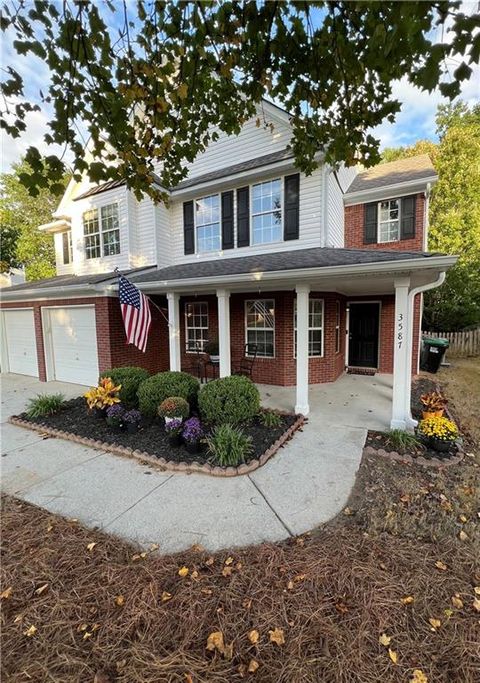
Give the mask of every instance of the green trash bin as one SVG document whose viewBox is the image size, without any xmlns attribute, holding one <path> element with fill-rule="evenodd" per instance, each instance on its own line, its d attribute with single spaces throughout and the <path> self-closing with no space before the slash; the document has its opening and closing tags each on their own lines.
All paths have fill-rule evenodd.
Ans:
<svg viewBox="0 0 480 683">
<path fill-rule="evenodd" d="M 435 373 L 438 371 L 444 355 L 449 345 L 448 339 L 444 338 L 436 338 L 424 337 L 422 340 L 422 348 L 420 362 L 420 369 L 428 372 Z"/>
</svg>

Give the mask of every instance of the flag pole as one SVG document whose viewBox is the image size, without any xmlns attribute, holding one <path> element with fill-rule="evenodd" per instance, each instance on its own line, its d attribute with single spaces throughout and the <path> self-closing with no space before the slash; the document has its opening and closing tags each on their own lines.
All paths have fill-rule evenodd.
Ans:
<svg viewBox="0 0 480 683">
<path fill-rule="evenodd" d="M 170 322 L 169 321 L 168 316 L 166 316 L 163 309 L 154 302 L 150 296 L 144 293 L 144 295 L 154 307 L 158 310 L 165 320 L 166 321 L 168 326 L 170 326 Z M 118 276 L 122 275 L 121 276 L 125 277 L 123 273 L 120 271 L 118 267 L 114 268 L 114 273 Z"/>
</svg>

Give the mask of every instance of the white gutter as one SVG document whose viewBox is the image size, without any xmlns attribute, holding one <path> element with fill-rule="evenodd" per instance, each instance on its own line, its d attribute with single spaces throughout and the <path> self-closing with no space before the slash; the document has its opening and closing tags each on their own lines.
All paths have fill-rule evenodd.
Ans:
<svg viewBox="0 0 480 683">
<path fill-rule="evenodd" d="M 349 264 L 338 266 L 329 266 L 298 269 L 288 269 L 280 271 L 260 271 L 221 276 L 217 275 L 213 276 L 172 280 L 161 280 L 145 282 L 134 282 L 135 286 L 141 290 L 147 290 L 151 292 L 190 288 L 205 285 L 217 286 L 221 284 L 232 284 L 272 282 L 294 279 L 307 280 L 322 277 L 340 276 L 348 274 L 356 275 L 376 273 L 391 273 L 395 271 L 412 271 L 428 269 L 435 269 L 446 270 L 457 262 L 457 256 L 433 256 L 428 258 L 408 259 L 403 259 L 395 261 L 377 262 L 366 264 Z M 110 285 L 108 289 L 115 290 L 118 285 Z"/>
<path fill-rule="evenodd" d="M 436 288 L 442 285 L 446 276 L 446 272 L 442 270 L 434 282 L 413 288 L 409 293 L 408 298 L 408 312 L 410 333 L 407 340 L 407 356 L 410 360 L 410 363 L 406 370 L 405 397 L 405 404 L 407 419 L 407 427 L 413 428 L 419 423 L 411 417 L 411 396 L 412 374 L 411 362 L 413 345 L 413 326 L 414 302 L 416 294 L 422 294 L 426 291 Z M 420 345 L 417 353 L 420 353 Z"/>
<path fill-rule="evenodd" d="M 4 288 L 1 293 L 1 301 L 25 301 L 35 299 L 43 299 L 47 300 L 56 297 L 64 299 L 91 296 L 98 296 L 102 294 L 106 296 L 111 296 L 108 286 L 81 284 L 83 285 L 73 285 L 25 289 L 7 292 Z"/>
<path fill-rule="evenodd" d="M 350 205 L 360 203 L 371 198 L 391 196 L 398 196 L 406 192 L 412 193 L 424 190 L 426 185 L 435 183 L 438 179 L 438 175 L 434 175 L 423 178 L 389 185 L 384 185 L 349 193 L 345 193 L 344 198 L 345 205 Z"/>
</svg>

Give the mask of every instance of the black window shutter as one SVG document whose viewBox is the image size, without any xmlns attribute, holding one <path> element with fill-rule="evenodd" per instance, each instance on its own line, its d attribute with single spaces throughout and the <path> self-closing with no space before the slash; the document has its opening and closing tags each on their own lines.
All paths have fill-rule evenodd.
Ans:
<svg viewBox="0 0 480 683">
<path fill-rule="evenodd" d="M 401 223 L 400 236 L 401 240 L 410 239 L 415 238 L 416 208 L 416 195 L 403 197 L 401 201 L 400 219 Z"/>
<path fill-rule="evenodd" d="M 222 218 L 222 249 L 232 249 L 234 246 L 234 220 L 233 197 L 233 191 L 222 192 L 221 198 Z"/>
<path fill-rule="evenodd" d="M 194 224 L 194 210 L 193 201 L 183 203 L 184 238 L 184 255 L 193 254 L 195 251 Z"/>
<path fill-rule="evenodd" d="M 364 205 L 364 244 L 370 244 L 377 243 L 377 217 L 378 207 L 377 203 L 370 203 Z"/>
<path fill-rule="evenodd" d="M 237 189 L 237 246 L 242 247 L 249 246 L 250 238 L 249 211 L 249 187 L 245 187 Z"/>
<path fill-rule="evenodd" d="M 284 177 L 284 203 L 285 207 L 284 230 L 284 240 L 291 240 L 299 238 L 299 186 L 300 176 L 298 173 Z"/>
</svg>

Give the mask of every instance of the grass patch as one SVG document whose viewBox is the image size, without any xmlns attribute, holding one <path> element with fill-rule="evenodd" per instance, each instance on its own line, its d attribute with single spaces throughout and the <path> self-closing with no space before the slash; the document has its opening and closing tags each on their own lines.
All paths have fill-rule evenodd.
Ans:
<svg viewBox="0 0 480 683">
<path fill-rule="evenodd" d="M 215 427 L 211 435 L 207 439 L 208 450 L 217 464 L 224 467 L 229 466 L 237 466 L 244 462 L 253 449 L 252 440 L 251 436 L 247 435 L 239 428 L 233 427 L 227 424 L 223 424 Z"/>
<path fill-rule="evenodd" d="M 387 444 L 398 452 L 403 453 L 413 449 L 423 448 L 423 446 L 419 439 L 413 434 L 404 430 L 398 429 L 393 429 L 384 433 Z"/>
<path fill-rule="evenodd" d="M 65 396 L 60 393 L 55 394 L 40 394 L 29 400 L 25 411 L 29 418 L 37 418 L 52 415 L 58 412 L 62 407 L 65 401 Z"/>
</svg>

